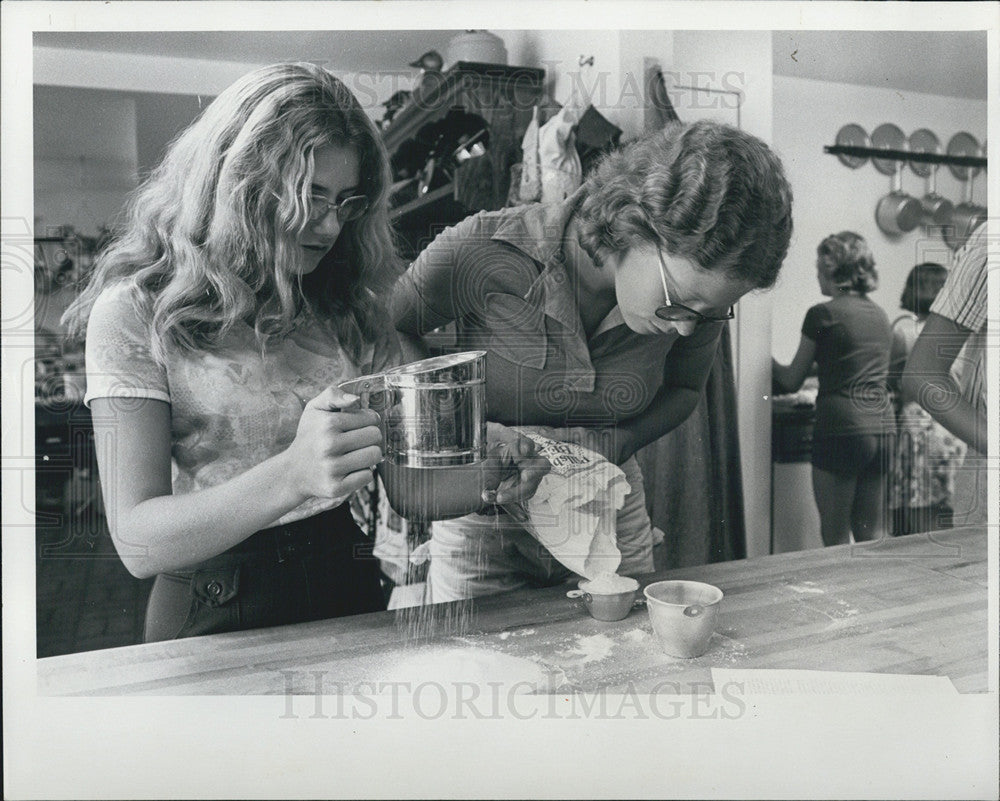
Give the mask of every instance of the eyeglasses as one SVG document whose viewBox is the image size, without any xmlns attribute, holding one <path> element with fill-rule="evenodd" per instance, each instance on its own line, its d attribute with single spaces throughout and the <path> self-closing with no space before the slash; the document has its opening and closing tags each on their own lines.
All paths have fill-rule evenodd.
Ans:
<svg viewBox="0 0 1000 801">
<path fill-rule="evenodd" d="M 727 314 L 720 316 L 714 316 L 706 315 L 694 309 L 679 303 L 671 303 L 666 280 L 666 268 L 661 249 L 657 245 L 657 251 L 660 263 L 660 274 L 666 303 L 655 310 L 656 316 L 664 320 L 676 322 L 694 321 L 697 325 L 709 322 L 721 322 L 735 318 L 734 307 L 730 306 Z"/>
<path fill-rule="evenodd" d="M 332 211 L 336 212 L 338 222 L 342 224 L 360 218 L 367 210 L 369 206 L 369 199 L 363 195 L 357 195 L 346 198 L 338 203 L 319 196 L 312 196 L 310 200 L 309 221 L 314 224 L 325 218 Z"/>
</svg>

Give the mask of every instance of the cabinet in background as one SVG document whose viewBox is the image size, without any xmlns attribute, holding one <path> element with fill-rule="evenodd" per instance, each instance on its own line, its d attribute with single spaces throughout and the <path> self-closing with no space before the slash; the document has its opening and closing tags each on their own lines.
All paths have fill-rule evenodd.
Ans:
<svg viewBox="0 0 1000 801">
<path fill-rule="evenodd" d="M 815 408 L 811 406 L 786 406 L 776 402 L 773 407 L 772 422 L 772 509 L 771 553 L 777 553 L 822 547 L 819 515 L 813 495 L 810 457 L 815 414 Z"/>
<path fill-rule="evenodd" d="M 413 259 L 444 227 L 455 224 L 476 211 L 500 209 L 506 204 L 513 167 L 521 162 L 521 142 L 535 106 L 542 101 L 544 69 L 460 61 L 443 73 L 426 74 L 406 105 L 399 110 L 382 136 L 392 161 L 394 173 L 394 196 L 390 219 L 400 238 L 402 256 Z M 462 120 L 471 132 L 484 131 L 485 155 L 458 162 L 453 156 L 453 142 L 440 136 L 447 130 L 449 120 Z"/>
</svg>

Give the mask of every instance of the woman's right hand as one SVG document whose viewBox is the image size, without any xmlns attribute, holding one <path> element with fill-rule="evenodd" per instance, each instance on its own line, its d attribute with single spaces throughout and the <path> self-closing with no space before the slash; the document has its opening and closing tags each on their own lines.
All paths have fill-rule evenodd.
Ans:
<svg viewBox="0 0 1000 801">
<path fill-rule="evenodd" d="M 306 404 L 299 422 L 295 438 L 284 454 L 293 491 L 304 500 L 309 497 L 329 498 L 347 495 L 367 485 L 372 479 L 374 469 L 382 460 L 382 438 L 378 416 L 373 410 L 359 409 L 359 398 L 331 386 Z"/>
</svg>

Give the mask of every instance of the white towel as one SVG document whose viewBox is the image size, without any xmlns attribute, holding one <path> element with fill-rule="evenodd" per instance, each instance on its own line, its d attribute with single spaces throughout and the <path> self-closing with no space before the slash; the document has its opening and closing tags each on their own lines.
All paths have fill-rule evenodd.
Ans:
<svg viewBox="0 0 1000 801">
<path fill-rule="evenodd" d="M 540 128 L 538 134 L 538 157 L 541 174 L 541 201 L 549 203 L 560 202 L 577 190 L 582 182 L 582 165 L 576 149 L 574 128 L 581 115 L 581 111 L 577 106 L 568 104 Z"/>
</svg>

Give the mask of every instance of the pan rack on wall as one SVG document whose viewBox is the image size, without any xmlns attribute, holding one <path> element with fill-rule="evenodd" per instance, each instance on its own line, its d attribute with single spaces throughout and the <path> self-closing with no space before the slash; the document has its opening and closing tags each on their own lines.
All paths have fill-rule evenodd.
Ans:
<svg viewBox="0 0 1000 801">
<path fill-rule="evenodd" d="M 829 145 L 824 147 L 824 152 L 833 155 L 864 159 L 875 158 L 892 161 L 907 162 L 922 164 L 951 165 L 960 167 L 987 168 L 987 158 L 975 156 L 953 156 L 937 153 L 922 153 L 905 150 L 879 149 L 878 148 L 840 145 Z"/>
<path fill-rule="evenodd" d="M 908 137 L 895 125 L 887 123 L 877 127 L 870 136 L 860 125 L 847 124 L 838 131 L 835 145 L 824 146 L 824 152 L 838 157 L 842 164 L 856 170 L 870 160 L 879 172 L 892 176 L 891 191 L 876 202 L 875 217 L 879 229 L 889 237 L 898 237 L 911 231 L 923 224 L 928 233 L 939 233 L 951 249 L 958 249 L 986 216 L 986 209 L 972 202 L 972 187 L 975 176 L 987 166 L 985 141 L 981 144 L 970 133 L 960 132 L 951 137 L 943 153 L 937 135 L 925 128 L 918 129 Z M 941 165 L 947 166 L 957 180 L 964 182 L 965 198 L 957 205 L 936 192 L 936 172 Z M 907 164 L 916 175 L 926 179 L 925 194 L 919 198 L 913 197 L 902 191 L 902 171 Z"/>
</svg>

